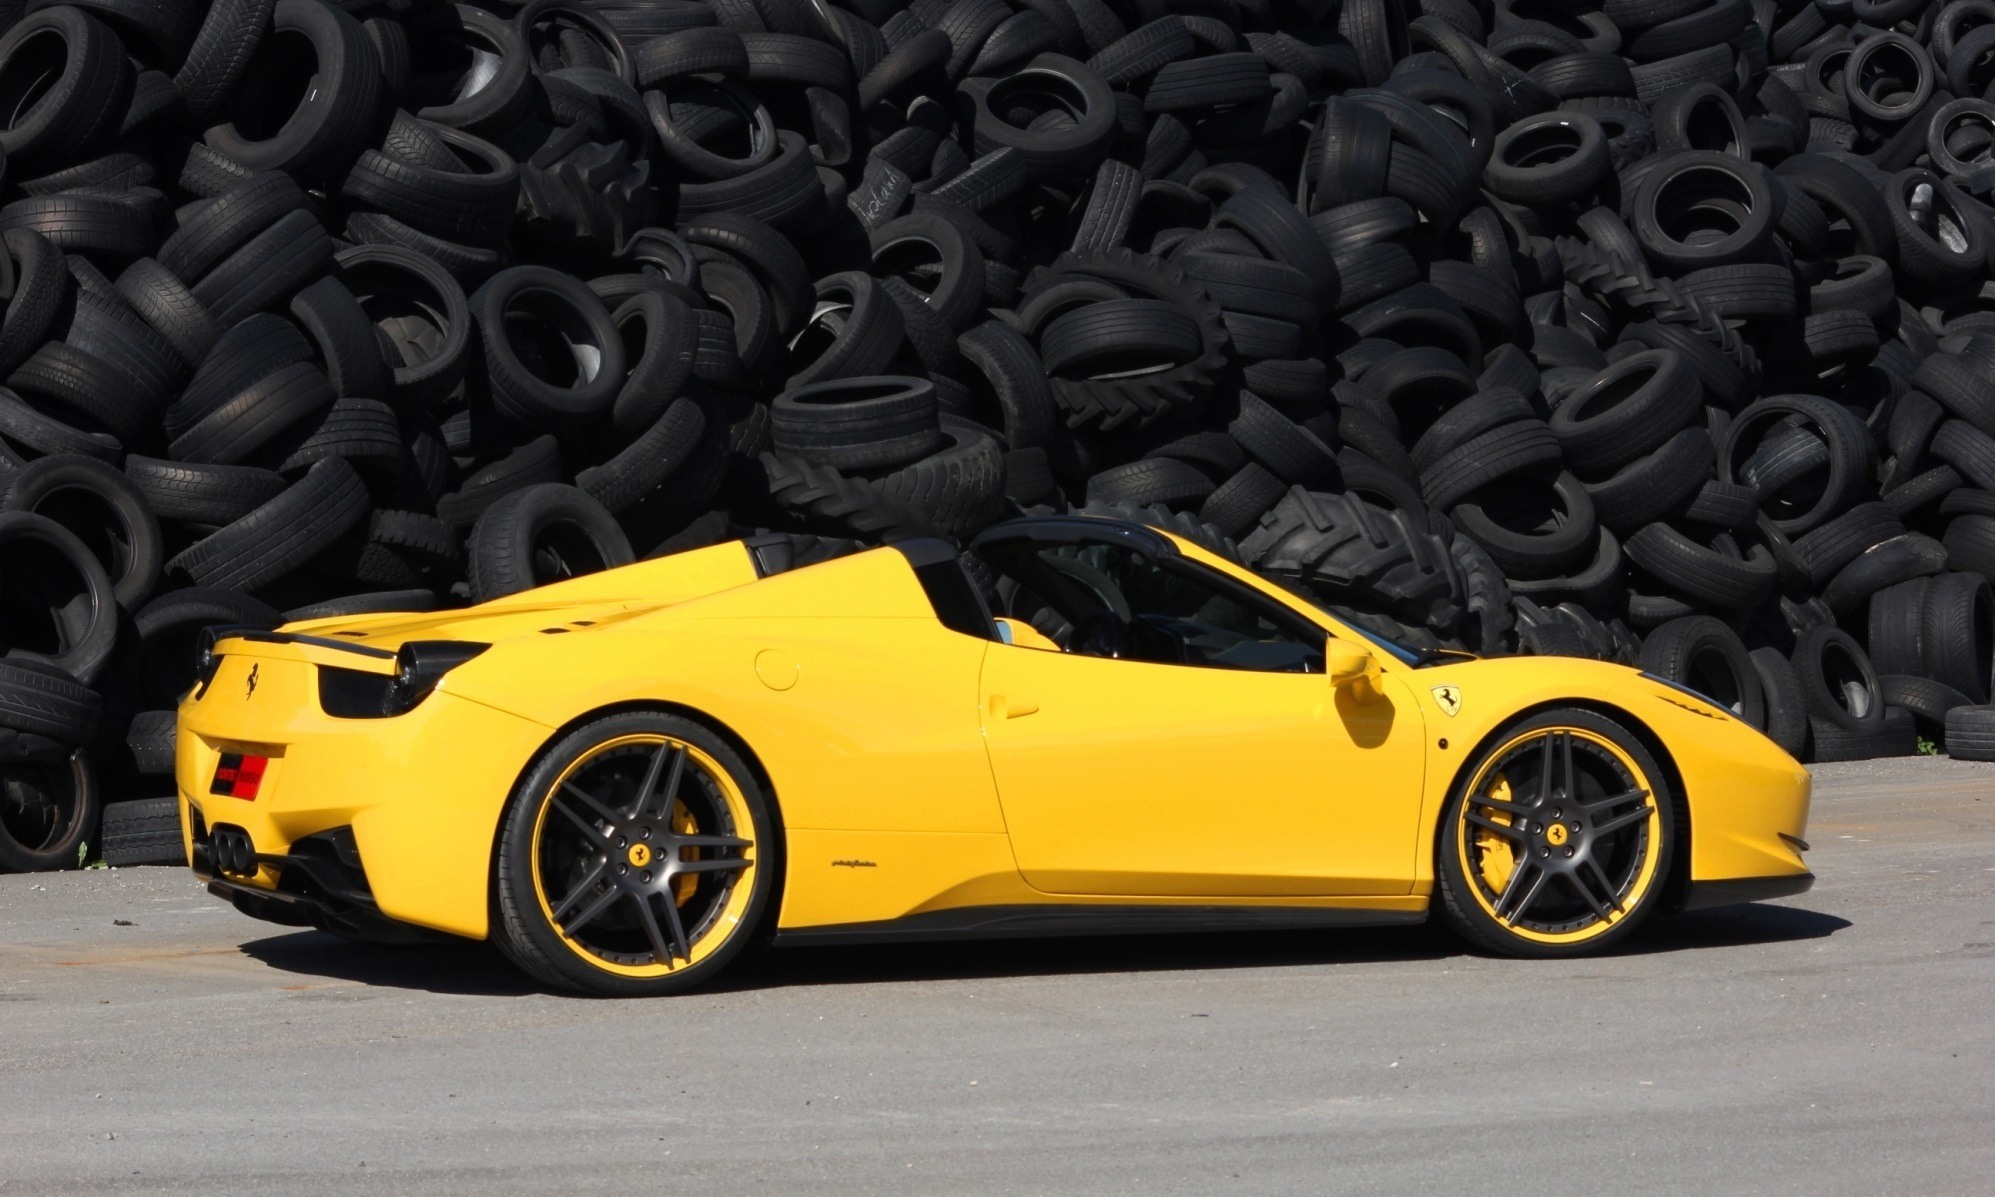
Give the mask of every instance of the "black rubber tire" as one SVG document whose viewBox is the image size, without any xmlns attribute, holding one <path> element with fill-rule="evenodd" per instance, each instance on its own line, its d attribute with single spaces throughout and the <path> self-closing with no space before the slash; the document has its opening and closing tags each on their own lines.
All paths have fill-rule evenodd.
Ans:
<svg viewBox="0 0 1995 1197">
<path fill-rule="evenodd" d="M 1659 269 L 1673 273 L 1747 260 L 1762 250 L 1774 228 L 1774 202 L 1768 181 L 1758 170 L 1731 155 L 1702 150 L 1681 152 L 1661 159 L 1640 181 L 1632 201 L 1631 227 L 1642 247 Z M 1717 236 L 1691 236 L 1690 229 L 1699 229 L 1700 213 L 1703 220 L 1722 219 L 1728 227 Z"/>
<path fill-rule="evenodd" d="M 1571 473 L 1562 473 L 1548 482 L 1517 476 L 1498 486 L 1484 488 L 1477 501 L 1457 505 L 1449 514 L 1462 533 L 1480 545 L 1509 577 L 1541 578 L 1561 575 L 1585 564 L 1597 545 L 1597 518 L 1589 493 Z"/>
<path fill-rule="evenodd" d="M 1610 366 L 1558 404 L 1548 423 L 1569 465 L 1584 477 L 1603 477 L 1656 450 L 1696 418 L 1703 392 L 1689 364 L 1676 352 L 1664 349 L 1632 353 Z"/>
<path fill-rule="evenodd" d="M 1852 732 L 1877 730 L 1884 716 L 1884 705 L 1877 677 L 1867 656 L 1851 635 L 1832 626 L 1818 626 L 1799 632 L 1789 658 L 1800 681 L 1804 704 L 1810 716 Z"/>
<path fill-rule="evenodd" d="M 125 867 L 155 865 L 184 867 L 187 863 L 177 796 L 137 799 L 107 803 L 102 807 L 99 849 L 102 862 L 113 867 Z M 170 746 L 166 765 L 171 772 Z M 172 712 L 158 712 L 169 716 Z"/>
<path fill-rule="evenodd" d="M 1501 955 L 1543 959 L 1566 958 L 1604 950 L 1628 939 L 1663 903 L 1665 885 L 1677 846 L 1680 798 L 1669 790 L 1668 776 L 1639 738 L 1619 723 L 1593 711 L 1571 706 L 1539 712 L 1502 728 L 1482 752 L 1493 751 L 1517 735 L 1545 726 L 1584 728 L 1611 741 L 1640 767 L 1659 817 L 1661 844 L 1653 882 L 1633 897 L 1633 904 L 1608 930 L 1576 944 L 1548 944 L 1508 932 L 1468 896 L 1473 883 L 1463 872 L 1458 840 L 1462 823 L 1461 807 L 1471 799 L 1465 788 L 1483 766 L 1481 755 L 1471 755 L 1453 783 L 1435 847 L 1442 912 L 1449 927 L 1478 949 Z"/>
<path fill-rule="evenodd" d="M 1529 116 L 1498 133 L 1482 178 L 1490 191 L 1503 199 L 1528 206 L 1560 204 L 1579 199 L 1596 189 L 1611 170 L 1606 135 L 1599 123 L 1584 113 L 1556 111 Z"/>
<path fill-rule="evenodd" d="M 1765 432 L 1795 416 L 1813 427 L 1830 451 L 1822 484 L 1798 498 L 1785 498 L 1762 487 L 1764 509 L 1777 529 L 1790 537 L 1803 534 L 1854 503 L 1872 478 L 1873 441 L 1859 419 L 1840 406 L 1815 396 L 1787 395 L 1761 399 L 1738 413 L 1719 439 L 1718 476 L 1720 481 L 1753 483 L 1742 475 L 1746 447 L 1760 444 Z"/>
<path fill-rule="evenodd" d="M 167 562 L 167 572 L 202 586 L 232 588 L 255 592 L 297 571 L 365 519 L 370 504 L 365 486 L 350 464 L 340 458 L 328 458 L 313 465 L 300 480 L 252 513 L 198 541 Z"/>
<path fill-rule="evenodd" d="M 541 754 L 516 785 L 499 830 L 494 879 L 496 913 L 493 940 L 510 961 L 541 982 L 558 988 L 616 997 L 635 997 L 677 993 L 708 982 L 762 934 L 765 915 L 783 866 L 779 823 L 772 800 L 732 745 L 695 720 L 650 710 L 631 710 L 609 715 L 577 727 Z M 666 734 L 697 747 L 722 768 L 742 794 L 754 827 L 740 830 L 754 843 L 756 856 L 751 895 L 733 934 L 697 962 L 653 978 L 632 978 L 592 967 L 580 960 L 546 921 L 534 896 L 534 830 L 539 814 L 537 800 L 573 763 L 594 746 L 615 737 L 640 732 Z"/>
<path fill-rule="evenodd" d="M 966 328 L 983 312 L 984 257 L 978 248 L 958 225 L 933 212 L 915 212 L 887 222 L 870 234 L 871 273 L 880 278 L 898 277 L 921 294 L 924 303 L 946 323 L 954 335 Z M 908 260 L 909 253 L 933 252 L 934 263 Z"/>
<path fill-rule="evenodd" d="M 459 282 L 436 260 L 400 246 L 364 245 L 342 250 L 335 255 L 333 273 L 357 299 L 377 327 L 387 334 L 396 354 L 388 359 L 392 368 L 393 392 L 389 397 L 402 407 L 421 408 L 450 393 L 463 379 L 475 334 L 469 306 Z"/>
<path fill-rule="evenodd" d="M 137 610 L 158 582 L 164 559 L 164 545 L 158 521 L 145 498 L 124 474 L 104 462 L 77 455 L 55 455 L 38 459 L 6 477 L 7 489 L 0 510 L 27 511 L 47 516 L 73 533 L 93 553 L 111 580 L 116 601 L 126 610 Z"/>
<path fill-rule="evenodd" d="M 280 169 L 308 182 L 335 182 L 351 165 L 378 110 L 382 87 L 379 57 L 360 22 L 337 7 L 308 0 L 276 0 L 269 30 L 249 57 L 240 79 L 222 106 L 219 123 L 205 133 L 206 145 L 253 170 Z M 301 53 L 310 55 L 313 64 L 306 69 Z"/>
<path fill-rule="evenodd" d="M 1645 635 L 1639 660 L 1643 669 L 1688 687 L 1755 728 L 1766 728 L 1768 720 L 1767 698 L 1763 682 L 1737 632 L 1722 621 L 1709 616 L 1694 616 L 1666 622 Z"/>
<path fill-rule="evenodd" d="M 1319 494 L 1293 486 L 1240 542 L 1241 558 L 1258 570 L 1302 582 L 1328 602 L 1348 603 L 1383 612 L 1406 625 L 1434 628 L 1451 627 L 1461 610 L 1461 581 L 1444 543 L 1427 532 L 1425 512 L 1390 511 L 1350 495 Z"/>
<path fill-rule="evenodd" d="M 635 558 L 626 535 L 603 505 L 576 487 L 554 484 L 537 484 L 514 491 L 495 501 L 479 516 L 467 546 L 468 576 L 472 600 L 482 602 L 557 581 L 628 564 Z"/>
<path fill-rule="evenodd" d="M 44 344 L 8 377 L 7 384 L 15 391 L 37 400 L 43 408 L 80 427 L 107 431 L 124 443 L 146 440 L 158 418 L 158 392 L 143 385 L 135 376 L 99 356 L 57 340 Z"/>
<path fill-rule="evenodd" d="M 778 395 L 771 407 L 771 430 L 776 451 L 816 464 L 843 470 L 896 469 L 926 456 L 943 446 L 935 386 L 925 379 L 891 376 L 844 378 L 795 388 Z"/>
<path fill-rule="evenodd" d="M 620 452 L 602 464 L 582 470 L 576 475 L 575 485 L 604 506 L 610 513 L 619 515 L 637 504 L 685 466 L 700 447 L 707 427 L 707 417 L 699 404 L 684 396 L 670 404 L 657 422 Z"/>
<path fill-rule="evenodd" d="M 11 372 L 47 340 L 68 306 L 74 285 L 61 252 L 40 233 L 27 229 L 15 229 L 4 234 L 4 243 L 14 281 L 13 291 L 0 322 L 0 370 Z"/>
<path fill-rule="evenodd" d="M 193 210 L 157 249 L 161 265 L 183 280 L 200 279 L 256 236 L 290 213 L 310 210 L 310 199 L 290 175 L 281 171 L 258 172 Z"/>
<path fill-rule="evenodd" d="M 344 396 L 386 396 L 389 392 L 390 374 L 378 334 L 358 301 L 337 278 L 326 277 L 306 286 L 291 298 L 289 309 L 292 316 L 305 330 L 316 347 L 328 379 L 337 394 Z"/>
<path fill-rule="evenodd" d="M 1987 703 L 1995 693 L 1990 672 L 1995 670 L 1995 592 L 1987 579 L 1973 573 L 1949 572 L 1932 577 L 1924 593 L 1919 623 L 1920 675 L 1957 689 L 1976 704 Z"/>
<path fill-rule="evenodd" d="M 483 466 L 466 478 L 458 489 L 439 498 L 436 504 L 437 516 L 457 529 L 468 530 L 485 510 L 504 495 L 537 484 L 558 482 L 563 475 L 560 446 L 552 435 L 543 435 L 518 447 L 508 454 Z"/>
<path fill-rule="evenodd" d="M 172 80 L 190 116 L 198 122 L 206 120 L 234 88 L 249 64 L 268 26 L 276 0 L 216 0 L 208 8 L 186 56 Z"/>
<path fill-rule="evenodd" d="M 1709 434 L 1701 427 L 1692 426 L 1677 433 L 1652 452 L 1622 467 L 1604 480 L 1585 484 L 1600 523 L 1623 535 L 1682 510 L 1695 502 L 1705 486 L 1714 468 L 1715 454 Z M 1748 523 L 1757 509 L 1757 491 L 1750 492 L 1753 506 L 1746 516 Z"/>
<path fill-rule="evenodd" d="M 989 398 L 985 413 L 995 412 L 997 419 L 984 421 L 1002 428 L 1006 445 L 1013 450 L 1044 446 L 1058 418 L 1052 390 L 1037 353 L 1023 334 L 1000 320 L 989 320 L 973 327 L 958 337 L 957 346 L 970 369 L 967 381 L 974 396 Z"/>
<path fill-rule="evenodd" d="M 177 726 L 177 712 L 172 710 L 142 711 L 134 716 L 126 733 L 126 743 L 132 754 L 139 774 L 143 776 L 171 776 L 174 771 L 174 744 Z"/>
<path fill-rule="evenodd" d="M 1169 456 L 1143 459 L 1108 468 L 1087 481 L 1086 499 L 1089 504 L 1111 504 L 1124 503 L 1136 506 L 1161 505 L 1176 510 L 1196 510 L 1217 488 L 1204 472 L 1188 463 Z"/>
<path fill-rule="evenodd" d="M 48 754 L 0 765 L 0 779 L 17 805 L 8 824 L 0 824 L 0 869 L 16 871 L 50 871 L 80 867 L 87 839 L 101 818 L 103 798 L 88 754 L 80 749 L 64 755 Z M 40 819 L 26 813 L 31 807 L 42 813 Z"/>
<path fill-rule="evenodd" d="M 168 341 L 184 366 L 190 370 L 198 367 L 223 332 L 223 326 L 191 292 L 180 279 L 154 259 L 141 257 L 119 276 L 116 283 L 117 294 L 152 328 Z"/>
<path fill-rule="evenodd" d="M 1947 714 L 1945 738 L 1947 753 L 1954 760 L 1995 761 L 1995 706 L 1957 707 Z"/>
<path fill-rule="evenodd" d="M 624 339 L 629 371 L 610 409 L 609 428 L 618 438 L 636 435 L 653 426 L 669 404 L 679 396 L 691 376 L 698 347 L 698 330 L 687 304 L 678 297 L 653 288 L 628 298 L 611 312 L 611 321 Z M 641 337 L 633 334 L 633 329 L 641 329 Z"/>
<path fill-rule="evenodd" d="M 1896 514 L 1880 501 L 1859 504 L 1794 540 L 1792 544 L 1806 562 L 1811 582 L 1818 590 L 1829 583 L 1840 571 L 1864 551 L 1893 537 L 1903 535 L 1906 529 Z"/>
<path fill-rule="evenodd" d="M 1890 586 L 1913 578 L 1937 574 L 1945 568 L 1947 554 L 1941 543 L 1919 532 L 1888 539 L 1867 549 L 1836 575 L 1823 589 L 1819 598 L 1840 614 L 1855 612 L 1876 593 Z"/>
<path fill-rule="evenodd" d="M 301 362 L 284 367 L 252 383 L 173 439 L 170 450 L 176 459 L 199 463 L 240 464 L 289 428 L 331 407 L 336 396 L 322 372 L 313 364 Z"/>
<path fill-rule="evenodd" d="M 251 466 L 203 465 L 132 455 L 126 459 L 125 474 L 159 520 L 218 527 L 233 522 L 281 493 L 286 483 L 277 472 Z"/>
<path fill-rule="evenodd" d="M 1815 762 L 1828 763 L 1912 756 L 1916 753 L 1916 724 L 1910 713 L 1900 708 L 1885 707 L 1877 727 L 1858 730 L 1849 729 L 1831 720 L 1810 715 L 1812 758 Z"/>
<path fill-rule="evenodd" d="M 1228 425 L 1228 432 L 1248 453 L 1283 481 L 1291 485 L 1319 489 L 1332 489 L 1339 479 L 1334 448 L 1249 391 L 1239 393 L 1238 413 Z"/>
<path fill-rule="evenodd" d="M 486 283 L 468 302 L 480 329 L 492 402 L 497 412 L 529 430 L 565 430 L 587 426 L 604 417 L 613 405 L 629 370 L 623 341 L 601 300 L 583 283 L 569 275 L 547 267 L 522 266 L 505 269 Z M 534 341 L 525 341 L 513 335 L 513 324 L 532 324 L 542 330 Z M 522 355 L 523 344 L 535 351 L 532 361 Z M 564 352 L 570 357 L 565 367 L 560 359 Z"/>
<path fill-rule="evenodd" d="M 1203 337 L 1198 322 L 1179 305 L 1159 299 L 1110 299 L 1073 309 L 1052 319 L 1039 331 L 1039 354 L 1047 374 L 1068 379 L 1087 379 L 1180 364 L 1196 359 L 1203 351 Z"/>
<path fill-rule="evenodd" d="M 94 683 L 110 662 L 119 623 L 118 608 L 111 580 L 88 546 L 73 533 L 47 516 L 23 511 L 0 512 L 0 558 L 8 584 L 0 594 L 0 626 L 6 629 L 5 651 L 11 657 L 46 663 L 86 686 Z"/>
<path fill-rule="evenodd" d="M 1979 276 L 1985 268 L 1989 249 L 1989 227 L 1972 202 L 1949 182 L 1925 169 L 1908 168 L 1892 176 L 1883 194 L 1897 240 L 1897 269 L 1908 279 L 1935 288 L 1965 283 Z M 1922 188 L 1931 188 L 1932 221 L 1937 228 L 1930 230 L 1912 214 L 1907 201 Z"/>
<path fill-rule="evenodd" d="M 10 115 L 5 129 L 0 129 L 0 152 L 5 154 L 11 176 L 20 170 L 82 161 L 117 136 L 136 78 L 116 33 L 82 9 L 64 5 L 42 9 L 19 20 L 0 37 L 0 104 Z"/>
<path fill-rule="evenodd" d="M 334 244 L 310 211 L 291 211 L 252 238 L 193 285 L 189 291 L 223 326 L 231 326 L 251 315 L 282 304 L 326 266 L 334 254 Z"/>
<path fill-rule="evenodd" d="M 1777 568 L 1769 549 L 1759 544 L 1742 553 L 1724 532 L 1705 544 L 1664 523 L 1652 523 L 1630 535 L 1623 546 L 1630 561 L 1642 568 L 1652 579 L 1689 598 L 1725 610 L 1741 611 L 1753 606 L 1773 590 Z"/>
<path fill-rule="evenodd" d="M 79 430 L 35 410 L 10 391 L 0 388 L 0 433 L 9 443 L 22 445 L 40 454 L 77 453 L 108 461 L 116 460 L 123 452 L 122 442 L 108 433 Z"/>
<path fill-rule="evenodd" d="M 414 228 L 446 240 L 482 245 L 502 244 L 520 194 L 519 166 L 503 149 L 483 139 L 444 125 L 414 121 L 432 140 L 444 148 L 450 161 L 444 165 L 398 159 L 376 150 L 363 150 L 341 185 L 341 195 L 389 215 Z"/>
<path fill-rule="evenodd" d="M 1761 729 L 1770 739 L 1790 755 L 1800 759 L 1806 751 L 1809 731 L 1808 716 L 1801 684 L 1788 657 L 1775 648 L 1763 647 L 1752 650 L 1749 657 L 1759 678 L 1765 699 L 1766 720 Z"/>
<path fill-rule="evenodd" d="M 971 121 L 973 144 L 979 156 L 1011 145 L 1025 156 L 1028 177 L 1035 180 L 1091 172 L 1116 134 L 1116 105 L 1108 83 L 1082 63 L 1058 54 L 1040 54 L 1007 79 L 968 79 L 958 88 L 974 109 Z M 1023 128 L 1008 122 L 993 105 L 1003 106 L 1011 95 L 1031 95 L 1036 89 L 1057 94 L 1063 107 L 1076 114 L 1070 124 L 1048 129 Z"/>
<path fill-rule="evenodd" d="M 1554 472 L 1565 460 L 1556 439 L 1544 423 L 1536 420 L 1512 422 L 1474 438 L 1438 458 L 1420 473 L 1421 490 L 1430 503 L 1445 510 L 1477 493 L 1481 489 L 1516 474 L 1535 471 Z"/>
<path fill-rule="evenodd" d="M 1943 729 L 1949 712 L 1955 708 L 1977 705 L 1966 695 L 1944 683 L 1920 676 L 1896 674 L 1879 674 L 1880 692 L 1888 706 L 1906 709 L 1922 722 Z"/>
</svg>

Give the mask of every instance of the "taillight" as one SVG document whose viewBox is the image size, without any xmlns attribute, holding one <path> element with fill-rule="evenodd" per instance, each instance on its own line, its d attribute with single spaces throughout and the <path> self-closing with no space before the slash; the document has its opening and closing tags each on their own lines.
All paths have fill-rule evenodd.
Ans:
<svg viewBox="0 0 1995 1197">
<path fill-rule="evenodd" d="M 251 800 L 256 798 L 269 761 L 269 757 L 225 752 L 220 758 L 210 789 L 211 794 Z"/>
</svg>

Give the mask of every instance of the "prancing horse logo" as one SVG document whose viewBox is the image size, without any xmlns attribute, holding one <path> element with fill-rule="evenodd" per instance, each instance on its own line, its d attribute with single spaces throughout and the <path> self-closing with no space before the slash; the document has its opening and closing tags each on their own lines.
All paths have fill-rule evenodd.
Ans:
<svg viewBox="0 0 1995 1197">
<path fill-rule="evenodd" d="M 259 665 L 253 663 L 247 677 L 246 701 L 253 697 L 258 681 Z"/>
<path fill-rule="evenodd" d="M 1458 687 L 1450 685 L 1434 686 L 1432 692 L 1437 703 L 1450 718 L 1456 716 L 1461 708 L 1461 693 Z"/>
</svg>

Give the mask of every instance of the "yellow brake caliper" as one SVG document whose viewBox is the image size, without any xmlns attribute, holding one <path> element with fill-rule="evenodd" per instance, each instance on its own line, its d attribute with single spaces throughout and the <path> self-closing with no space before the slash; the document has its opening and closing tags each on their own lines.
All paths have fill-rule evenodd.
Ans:
<svg viewBox="0 0 1995 1197">
<path fill-rule="evenodd" d="M 1481 878 L 1492 893 L 1502 894 L 1514 870 L 1515 862 L 1511 841 L 1505 836 L 1485 828 L 1477 828 L 1475 838 Z M 1496 774 L 1483 795 L 1495 801 L 1509 803 L 1512 799 L 1511 785 L 1506 775 Z M 1511 825 L 1511 815 L 1492 807 L 1480 807 L 1484 816 L 1506 827 Z"/>
<path fill-rule="evenodd" d="M 698 833 L 698 823 L 684 802 L 675 800 L 671 811 L 670 825 L 673 832 L 680 835 L 690 835 Z M 682 905 L 690 899 L 699 882 L 696 874 L 683 874 L 674 882 L 675 904 Z M 700 850 L 696 847 L 685 847 L 680 850 L 682 862 L 700 859 Z"/>
</svg>

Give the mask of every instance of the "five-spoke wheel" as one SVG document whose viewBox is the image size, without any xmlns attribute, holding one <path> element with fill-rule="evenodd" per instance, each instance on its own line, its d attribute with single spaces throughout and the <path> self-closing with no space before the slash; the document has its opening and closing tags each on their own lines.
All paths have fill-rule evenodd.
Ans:
<svg viewBox="0 0 1995 1197">
<path fill-rule="evenodd" d="M 1621 726 L 1592 712 L 1576 709 L 1545 712 L 1508 729 L 1465 770 L 1444 819 L 1438 865 L 1443 909 L 1457 929 L 1478 946 L 1512 955 L 1557 956 L 1597 950 L 1627 935 L 1656 905 L 1670 871 L 1676 814 L 1665 776 L 1647 750 Z"/>
<path fill-rule="evenodd" d="M 754 775 L 727 744 L 703 726 L 662 712 L 628 712 L 593 721 L 561 740 L 522 780 L 509 807 L 501 838 L 498 875 L 499 944 L 522 968 L 555 985 L 606 994 L 639 995 L 683 990 L 718 971 L 754 933 L 774 875 L 769 807 Z"/>
</svg>

